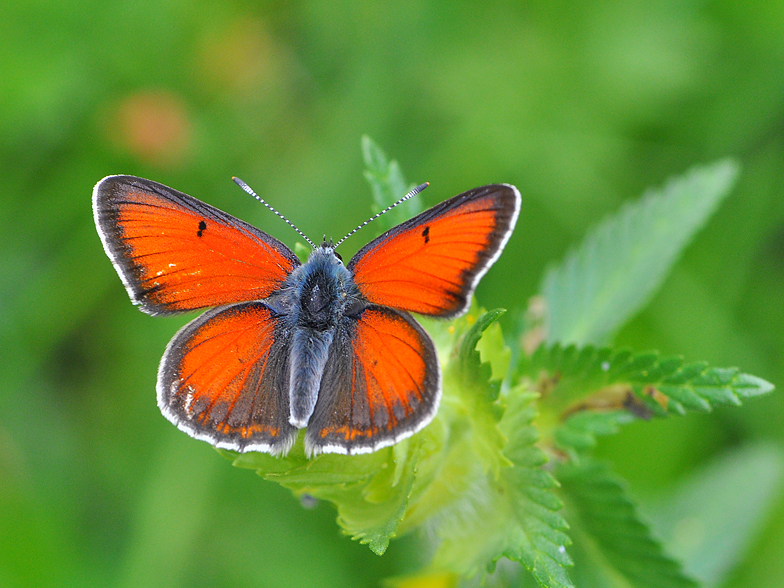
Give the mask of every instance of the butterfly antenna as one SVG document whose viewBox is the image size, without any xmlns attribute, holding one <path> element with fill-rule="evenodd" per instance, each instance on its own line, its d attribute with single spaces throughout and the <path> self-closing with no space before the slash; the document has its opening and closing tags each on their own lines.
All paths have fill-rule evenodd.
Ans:
<svg viewBox="0 0 784 588">
<path fill-rule="evenodd" d="M 386 208 L 373 216 L 352 230 L 335 244 L 334 248 L 337 248 L 339 245 L 358 231 L 376 219 L 406 201 L 423 191 L 423 190 L 429 186 L 429 182 L 427 182 L 417 186 L 396 202 Z"/>
<path fill-rule="evenodd" d="M 232 177 L 232 180 L 247 193 L 252 196 L 285 222 L 301 236 L 306 242 L 310 244 L 313 249 L 316 249 L 316 245 L 299 229 L 290 221 L 287 218 L 259 196 L 242 180 L 236 177 Z"/>
</svg>

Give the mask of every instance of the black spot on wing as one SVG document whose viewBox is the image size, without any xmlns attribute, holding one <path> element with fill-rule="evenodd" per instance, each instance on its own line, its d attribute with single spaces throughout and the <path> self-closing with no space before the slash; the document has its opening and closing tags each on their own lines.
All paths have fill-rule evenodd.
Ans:
<svg viewBox="0 0 784 588">
<path fill-rule="evenodd" d="M 198 238 L 203 236 L 203 231 L 207 229 L 206 221 L 202 220 L 199 222 L 197 234 Z"/>
<path fill-rule="evenodd" d="M 429 241 L 429 226 L 426 226 L 423 231 L 422 234 L 423 239 L 424 237 L 424 242 L 426 245 Z"/>
</svg>

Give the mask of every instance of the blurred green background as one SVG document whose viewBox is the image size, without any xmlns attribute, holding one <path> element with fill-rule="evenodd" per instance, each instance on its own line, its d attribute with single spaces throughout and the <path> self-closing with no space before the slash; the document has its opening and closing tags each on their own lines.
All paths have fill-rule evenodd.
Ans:
<svg viewBox="0 0 784 588">
<path fill-rule="evenodd" d="M 132 307 L 95 233 L 90 205 L 91 188 L 104 175 L 126 173 L 154 179 L 207 201 L 294 245 L 294 233 L 230 182 L 238 174 L 313 238 L 341 236 L 371 214 L 369 189 L 362 176 L 360 137 L 367 133 L 399 161 L 409 181 L 433 184 L 423 195 L 428 206 L 474 186 L 497 181 L 515 183 L 524 197 L 520 222 L 507 250 L 477 290 L 482 306 L 508 308 L 504 326 L 511 335 L 548 262 L 559 259 L 597 221 L 628 199 L 695 164 L 734 154 L 744 166 L 738 187 L 686 254 L 648 308 L 619 334 L 618 343 L 738 367 L 782 386 L 784 377 L 784 2 L 600 2 L 341 1 L 263 2 L 35 0 L 0 4 L 0 477 L 0 586 L 376 586 L 382 577 L 414 571 L 423 561 L 416 537 L 395 541 L 383 558 L 340 535 L 329 505 L 306 509 L 286 491 L 232 466 L 206 444 L 189 439 L 161 417 L 155 402 L 156 365 L 168 340 L 189 317 L 150 318 Z M 777 392 L 739 409 L 633 425 L 599 449 L 629 479 L 633 493 L 652 503 L 699 466 L 736 448 L 767 441 L 775 448 L 784 442 L 784 396 Z M 784 586 L 784 495 L 777 493 L 723 581 L 731 587 Z M 341 247 L 346 260 L 370 237 L 362 233 Z"/>
</svg>

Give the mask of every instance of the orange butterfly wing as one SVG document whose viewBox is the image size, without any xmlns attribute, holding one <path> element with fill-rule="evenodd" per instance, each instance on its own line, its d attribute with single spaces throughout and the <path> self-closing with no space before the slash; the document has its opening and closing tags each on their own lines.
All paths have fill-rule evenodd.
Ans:
<svg viewBox="0 0 784 588">
<path fill-rule="evenodd" d="M 169 344 L 160 364 L 158 379 L 158 404 L 163 414 L 182 430 L 194 437 L 205 440 L 216 446 L 241 451 L 257 450 L 277 454 L 288 452 L 296 437 L 297 429 L 289 424 L 289 348 L 287 336 L 276 327 L 276 320 L 271 310 L 262 302 L 248 302 L 210 310 L 183 327 Z"/>
<path fill-rule="evenodd" d="M 265 298 L 280 287 L 288 276 L 300 263 L 291 251 L 282 243 L 252 226 L 192 197 L 152 181 L 130 176 L 108 176 L 96 185 L 93 196 L 95 220 L 105 249 L 123 281 L 133 302 L 150 314 L 162 314 Z"/>
<path fill-rule="evenodd" d="M 348 266 L 360 291 L 370 302 L 421 314 L 452 318 L 467 309 L 476 284 L 497 258 L 510 236 L 519 213 L 520 195 L 515 187 L 503 183 L 477 188 L 451 198 L 386 232 L 360 250 L 352 259 Z"/>
<path fill-rule="evenodd" d="M 437 409 L 440 397 L 440 373 L 435 349 L 429 336 L 408 313 L 378 306 L 371 306 L 363 310 L 360 318 L 345 317 L 333 340 L 314 411 L 306 430 L 305 445 L 307 453 L 335 452 L 352 454 L 370 452 L 392 444 L 416 432 L 429 422 Z"/>
</svg>

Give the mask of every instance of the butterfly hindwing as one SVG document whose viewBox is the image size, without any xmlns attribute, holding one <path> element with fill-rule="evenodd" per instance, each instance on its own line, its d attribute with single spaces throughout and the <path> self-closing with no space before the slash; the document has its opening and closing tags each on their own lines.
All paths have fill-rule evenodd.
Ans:
<svg viewBox="0 0 784 588">
<path fill-rule="evenodd" d="M 286 330 L 279 327 L 272 311 L 263 302 L 249 302 L 209 310 L 185 326 L 171 341 L 161 361 L 158 377 L 158 404 L 164 415 L 181 429 L 194 437 L 206 440 L 215 446 L 241 451 L 257 450 L 275 454 L 286 453 L 296 438 L 297 429 L 289 424 L 289 343 Z"/>
<path fill-rule="evenodd" d="M 121 277 L 133 301 L 149 314 L 160 314 L 197 309 L 265 298 L 279 287 L 299 262 L 292 252 L 282 243 L 252 226 L 192 197 L 152 181 L 130 176 L 110 176 L 98 182 L 93 193 L 93 205 L 96 224 L 106 251 Z"/>
<path fill-rule="evenodd" d="M 344 317 L 333 340 L 314 411 L 307 428 L 305 444 L 307 453 L 366 453 L 394 443 L 416 432 L 429 422 L 437 409 L 440 396 L 440 373 L 435 349 L 429 335 L 408 313 L 374 305 L 365 309 L 358 318 Z"/>
<path fill-rule="evenodd" d="M 519 212 L 520 196 L 516 188 L 505 184 L 496 184 L 473 189 L 443 202 L 386 232 L 360 250 L 352 259 L 348 266 L 361 293 L 372 303 L 432 316 L 451 317 L 458 315 L 468 307 L 473 290 L 481 277 L 497 258 L 510 236 Z"/>
</svg>

